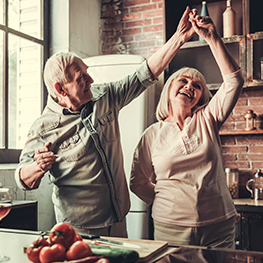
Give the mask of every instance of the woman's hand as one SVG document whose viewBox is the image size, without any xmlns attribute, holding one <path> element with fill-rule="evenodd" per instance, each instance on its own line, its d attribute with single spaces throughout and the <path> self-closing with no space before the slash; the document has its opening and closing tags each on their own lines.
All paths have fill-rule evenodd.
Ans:
<svg viewBox="0 0 263 263">
<path fill-rule="evenodd" d="M 193 28 L 197 34 L 207 41 L 208 41 L 215 38 L 220 37 L 218 34 L 214 24 L 211 18 L 209 17 L 203 17 L 199 15 L 196 13 L 191 12 L 189 15 L 189 20 L 191 23 Z"/>
<path fill-rule="evenodd" d="M 50 151 L 50 148 L 52 144 L 51 142 L 47 142 L 44 147 L 39 148 L 35 150 L 35 154 L 34 159 L 36 163 L 41 170 L 45 172 L 51 169 L 52 165 L 56 160 L 56 157 L 52 151 Z"/>
<path fill-rule="evenodd" d="M 202 17 L 193 12 L 192 12 L 190 13 L 189 14 L 189 20 L 191 23 L 196 33 L 204 39 L 205 39 L 208 44 L 219 67 L 222 74 L 227 74 L 232 73 L 238 70 L 239 66 L 226 47 L 217 31 L 215 26 L 211 18 L 209 17 Z"/>
</svg>

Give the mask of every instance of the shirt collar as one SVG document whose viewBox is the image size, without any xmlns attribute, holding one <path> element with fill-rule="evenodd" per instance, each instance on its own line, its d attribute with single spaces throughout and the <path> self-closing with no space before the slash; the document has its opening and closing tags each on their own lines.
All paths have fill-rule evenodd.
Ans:
<svg viewBox="0 0 263 263">
<path fill-rule="evenodd" d="M 73 111 L 65 107 L 60 106 L 49 94 L 47 102 L 47 107 L 51 109 L 53 111 L 59 113 L 63 115 L 76 114 L 80 114 L 80 111 Z"/>
<path fill-rule="evenodd" d="M 87 112 L 92 112 L 92 110 L 94 102 L 92 101 L 90 101 L 83 106 L 81 110 L 81 111 L 77 111 L 73 111 L 65 107 L 60 106 L 49 94 L 47 102 L 47 107 L 48 107 L 53 111 L 61 114 L 62 115 L 75 115 L 80 114 L 80 112 L 85 108 Z"/>
</svg>

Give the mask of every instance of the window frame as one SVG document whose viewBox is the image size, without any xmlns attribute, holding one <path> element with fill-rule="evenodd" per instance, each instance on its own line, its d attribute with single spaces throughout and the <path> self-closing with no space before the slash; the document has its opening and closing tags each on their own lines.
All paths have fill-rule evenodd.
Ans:
<svg viewBox="0 0 263 263">
<path fill-rule="evenodd" d="M 42 69 L 44 68 L 44 64 L 49 56 L 50 34 L 49 36 L 50 18 L 50 0 L 42 0 L 43 6 L 43 17 L 42 21 L 43 25 L 43 40 L 34 37 L 24 33 L 8 27 L 8 0 L 3 0 L 4 10 L 4 21 L 5 25 L 0 24 L 0 30 L 4 31 L 3 56 L 3 68 L 4 72 L 3 77 L 3 101 L 4 99 L 3 114 L 4 119 L 3 122 L 3 127 L 1 127 L 4 137 L 4 148 L 0 148 L 0 164 L 17 163 L 19 162 L 19 157 L 22 149 L 8 149 L 8 72 L 8 37 L 10 33 L 18 37 L 20 37 L 38 44 L 42 45 L 43 49 L 42 63 Z M 44 88 L 44 82 L 43 84 L 43 88 L 41 91 L 41 110 L 43 110 L 47 99 L 47 92 Z"/>
</svg>

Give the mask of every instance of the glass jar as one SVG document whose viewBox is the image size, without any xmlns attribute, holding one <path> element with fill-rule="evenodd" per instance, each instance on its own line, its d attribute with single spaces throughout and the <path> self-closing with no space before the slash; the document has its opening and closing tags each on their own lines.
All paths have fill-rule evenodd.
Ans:
<svg viewBox="0 0 263 263">
<path fill-rule="evenodd" d="M 235 199 L 239 198 L 239 174 L 238 169 L 228 168 L 226 168 L 225 171 L 227 185 L 229 189 L 231 195 L 233 199 Z"/>
<path fill-rule="evenodd" d="M 257 116 L 253 111 L 254 110 L 247 110 L 246 115 L 245 113 L 244 117 L 246 121 L 246 125 L 245 130 L 254 130 L 255 128 L 255 120 Z"/>
</svg>

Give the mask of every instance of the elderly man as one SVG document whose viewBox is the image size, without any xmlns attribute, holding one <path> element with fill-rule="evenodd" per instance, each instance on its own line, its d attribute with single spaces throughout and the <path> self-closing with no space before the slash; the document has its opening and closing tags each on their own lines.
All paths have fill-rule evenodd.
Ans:
<svg viewBox="0 0 263 263">
<path fill-rule="evenodd" d="M 26 143 L 20 157 L 20 162 L 15 173 L 17 184 L 22 188 L 28 190 L 37 188 L 46 173 L 54 185 L 52 197 L 57 222 L 66 222 L 72 225 L 77 231 L 100 235 L 127 237 L 125 217 L 130 207 L 129 194 L 123 167 L 123 159 L 120 141 L 118 118 L 120 110 L 154 83 L 157 78 L 168 65 L 179 49 L 195 33 L 188 19 L 191 11 L 187 6 L 175 33 L 167 43 L 148 59 L 144 61 L 134 74 L 129 76 L 118 82 L 99 85 L 92 85 L 93 79 L 87 72 L 87 65 L 75 55 L 70 53 L 61 53 L 53 55 L 46 63 L 44 71 L 44 80 L 49 93 L 48 101 L 43 113 L 34 123 L 29 131 Z"/>
</svg>

